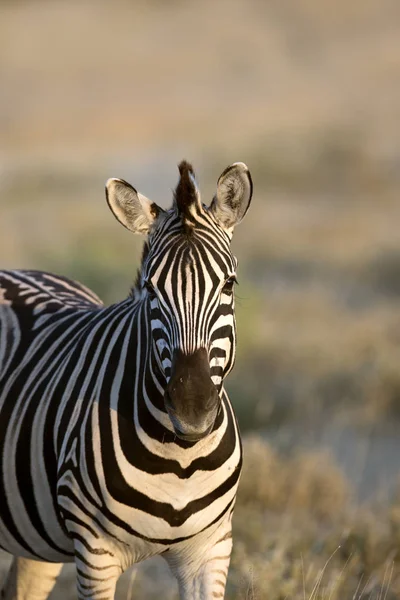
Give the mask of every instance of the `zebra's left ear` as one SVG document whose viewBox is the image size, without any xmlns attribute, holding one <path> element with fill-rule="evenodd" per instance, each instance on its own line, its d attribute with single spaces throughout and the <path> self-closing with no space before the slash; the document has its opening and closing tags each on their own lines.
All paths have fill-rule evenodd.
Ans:
<svg viewBox="0 0 400 600">
<path fill-rule="evenodd" d="M 243 219 L 250 205 L 253 187 L 250 173 L 246 165 L 241 162 L 237 162 L 225 169 L 218 180 L 216 194 L 211 204 L 210 209 L 216 219 L 224 229 L 231 230 Z"/>
<path fill-rule="evenodd" d="M 134 189 L 130 184 L 123 180 L 114 178 L 108 180 L 106 184 L 106 196 L 109 207 L 117 220 L 128 229 L 134 233 L 143 234 L 148 234 L 151 228 L 162 209 Z"/>
</svg>

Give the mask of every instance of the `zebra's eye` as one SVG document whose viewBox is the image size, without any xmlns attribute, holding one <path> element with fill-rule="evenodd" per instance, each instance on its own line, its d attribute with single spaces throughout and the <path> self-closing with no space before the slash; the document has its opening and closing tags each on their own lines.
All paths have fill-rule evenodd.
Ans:
<svg viewBox="0 0 400 600">
<path fill-rule="evenodd" d="M 234 285 L 235 283 L 238 284 L 238 282 L 235 275 L 233 275 L 226 280 L 222 289 L 222 292 L 226 294 L 232 294 Z"/>
</svg>

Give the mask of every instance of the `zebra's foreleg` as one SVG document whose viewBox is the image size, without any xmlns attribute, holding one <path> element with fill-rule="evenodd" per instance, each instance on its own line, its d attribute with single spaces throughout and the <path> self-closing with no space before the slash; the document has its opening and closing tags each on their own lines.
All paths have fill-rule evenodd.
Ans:
<svg viewBox="0 0 400 600">
<path fill-rule="evenodd" d="M 2 600 L 46 600 L 53 588 L 63 565 L 59 563 L 51 563 L 38 561 L 20 557 L 14 557 L 10 570 L 0 596 Z"/>
<path fill-rule="evenodd" d="M 109 567 L 96 568 L 94 565 L 83 565 L 81 561 L 77 561 L 77 591 L 79 600 L 114 600 L 117 581 L 122 571 L 113 565 Z"/>
<path fill-rule="evenodd" d="M 172 570 L 178 579 L 180 595 L 181 600 L 208 600 L 223 599 L 225 595 L 225 590 L 232 547 L 232 538 L 230 528 L 229 531 L 221 532 L 216 542 L 212 545 L 206 543 L 202 546 L 194 547 L 187 553 L 185 552 L 181 557 L 165 556 Z"/>
<path fill-rule="evenodd" d="M 82 547 L 80 550 L 75 552 L 75 560 L 77 572 L 77 588 L 79 600 L 114 600 L 117 581 L 122 572 L 120 562 L 107 551 L 97 550 L 98 554 L 93 551 L 82 551 Z"/>
</svg>

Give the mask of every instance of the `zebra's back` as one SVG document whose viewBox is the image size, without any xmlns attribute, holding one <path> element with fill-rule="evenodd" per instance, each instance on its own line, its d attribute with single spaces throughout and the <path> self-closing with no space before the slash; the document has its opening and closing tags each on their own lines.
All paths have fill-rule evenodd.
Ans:
<svg viewBox="0 0 400 600">
<path fill-rule="evenodd" d="M 11 306 L 15 309 L 32 304 L 38 305 L 42 310 L 53 311 L 68 307 L 79 309 L 89 309 L 104 305 L 96 294 L 81 284 L 65 277 L 42 271 L 30 270 L 1 270 L 0 275 L 0 305 L 6 305 Z"/>
</svg>

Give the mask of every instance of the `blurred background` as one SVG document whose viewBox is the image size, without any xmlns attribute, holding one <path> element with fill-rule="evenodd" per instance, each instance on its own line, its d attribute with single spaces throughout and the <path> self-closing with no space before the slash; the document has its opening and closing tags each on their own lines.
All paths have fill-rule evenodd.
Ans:
<svg viewBox="0 0 400 600">
<path fill-rule="evenodd" d="M 231 162 L 246 161 L 252 173 L 255 189 L 251 211 L 235 233 L 233 248 L 239 259 L 237 309 L 239 341 L 236 368 L 227 383 L 245 439 L 245 465 L 235 518 L 235 543 L 227 593 L 228 600 L 321 600 L 394 599 L 400 597 L 400 231 L 400 4 L 395 0 L 205 0 L 201 1 L 0 0 L 0 259 L 2 268 L 37 268 L 67 275 L 93 288 L 107 304 L 126 297 L 138 266 L 142 241 L 120 227 L 105 205 L 104 184 L 108 177 L 123 177 L 155 202 L 168 207 L 177 181 L 177 164 L 183 157 L 194 163 L 204 201 L 211 201 L 218 175 Z M 177 599 L 177 587 L 159 558 L 124 574 L 118 588 L 119 598 Z M 51 598 L 74 599 L 73 567 L 67 567 Z M 0 580 L 10 559 L 2 554 Z"/>
</svg>

